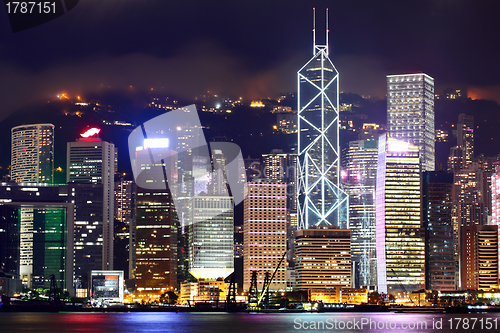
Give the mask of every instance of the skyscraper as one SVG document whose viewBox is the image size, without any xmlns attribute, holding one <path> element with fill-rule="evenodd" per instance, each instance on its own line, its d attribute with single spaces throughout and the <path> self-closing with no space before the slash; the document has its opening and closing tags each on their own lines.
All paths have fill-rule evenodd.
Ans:
<svg viewBox="0 0 500 333">
<path fill-rule="evenodd" d="M 296 154 L 284 153 L 283 150 L 277 149 L 273 149 L 270 154 L 262 154 L 263 166 L 263 176 L 267 179 L 284 182 L 287 183 L 287 190 L 288 200 L 287 207 L 292 213 L 297 211 L 297 204 L 296 199 L 297 193 L 296 178 L 297 156 Z"/>
<path fill-rule="evenodd" d="M 438 290 L 442 291 L 447 290 L 455 290 L 458 285 L 458 268 L 454 245 L 457 240 L 453 229 L 452 212 L 452 201 L 453 173 L 439 172 L 425 172 L 423 175 L 423 201 L 422 205 L 423 209 L 423 224 L 425 229 L 426 251 L 426 289 Z"/>
<path fill-rule="evenodd" d="M 88 255 L 86 247 L 92 247 L 101 246 L 101 260 L 97 259 L 90 269 L 95 270 L 113 270 L 114 206 L 114 193 L 115 153 L 114 144 L 102 140 L 97 136 L 98 130 L 95 136 L 87 136 L 88 132 L 84 133 L 76 142 L 67 142 L 67 182 L 82 184 L 77 190 L 82 192 L 79 196 L 80 204 L 75 209 L 77 216 L 79 210 L 98 209 L 100 218 L 96 220 L 96 211 L 88 214 L 82 212 L 82 216 L 88 216 L 81 220 L 75 221 L 75 270 L 79 267 L 86 267 L 88 263 Z M 90 203 L 91 207 L 85 208 Z M 90 234 L 88 230 L 94 230 Z M 82 271 L 81 274 L 89 274 Z M 83 281 L 87 278 L 82 276 Z M 100 264 L 100 267 L 93 267 Z M 86 289 L 88 286 L 81 286 Z"/>
<path fill-rule="evenodd" d="M 234 271 L 234 204 L 231 196 L 197 196 L 192 199 L 192 224 L 188 225 L 189 248 L 189 272 L 198 279 L 210 279 L 225 278 Z"/>
<path fill-rule="evenodd" d="M 277 267 L 280 260 L 287 248 L 286 237 L 286 184 L 281 182 L 266 181 L 262 180 L 248 183 L 248 195 L 244 201 L 244 290 L 248 291 L 250 284 L 252 271 L 258 271 L 257 281 L 260 286 L 264 281 L 264 275 L 266 271 L 272 274 Z M 275 291 L 279 290 L 284 291 L 286 287 L 286 264 L 282 263 L 269 289 Z"/>
<path fill-rule="evenodd" d="M 43 183 L 49 183 L 53 182 L 54 157 L 54 125 L 50 124 L 33 124 L 29 125 L 23 125 L 12 128 L 11 133 L 11 180 L 16 182 Z"/>
<path fill-rule="evenodd" d="M 387 119 L 389 134 L 392 138 L 408 142 L 417 146 L 420 148 L 420 156 L 422 164 L 422 171 L 435 171 L 435 124 L 434 101 L 434 79 L 428 75 L 419 74 L 387 75 Z"/>
<path fill-rule="evenodd" d="M 17 278 L 22 280 L 24 286 L 30 288 L 48 288 L 50 284 L 50 278 L 53 274 L 58 287 L 69 292 L 74 297 L 73 280 L 73 229 L 75 216 L 74 211 L 74 204 L 69 200 L 67 184 L 24 184 L 2 183 L 0 187 L 0 218 L 2 222 L 0 226 L 0 264 L 5 273 L 13 274 Z"/>
<path fill-rule="evenodd" d="M 457 126 L 457 146 L 451 148 L 448 160 L 448 170 L 455 172 L 462 169 L 470 168 L 474 160 L 474 116 L 467 115 L 463 113 L 459 115 Z"/>
<path fill-rule="evenodd" d="M 187 267 L 190 274 L 199 280 L 211 280 L 224 279 L 234 271 L 234 205 L 233 198 L 229 195 L 226 168 L 228 162 L 223 150 L 215 148 L 211 150 L 211 159 L 213 167 L 206 163 L 210 161 L 202 156 L 193 157 L 194 192 L 196 196 L 185 199 L 188 206 L 189 222 L 185 228 L 186 232 L 184 236 L 187 241 Z M 197 153 L 197 149 L 193 149 L 193 154 Z M 183 279 L 189 279 L 192 277 L 188 276 Z"/>
<path fill-rule="evenodd" d="M 296 249 L 297 253 L 296 270 L 296 285 L 299 290 L 326 289 L 337 287 L 351 287 L 351 279 L 350 230 L 346 229 L 340 229 L 334 226 L 319 226 L 306 229 L 298 230 L 296 234 Z"/>
<path fill-rule="evenodd" d="M 470 225 L 461 228 L 461 260 L 462 264 L 460 269 L 461 285 L 462 289 L 485 290 L 498 287 L 498 230 L 498 226 L 494 225 Z"/>
<path fill-rule="evenodd" d="M 287 250 L 288 248 L 287 258 L 290 270 L 294 267 L 295 247 L 295 232 L 297 229 L 297 174 L 297 154 L 285 154 L 281 149 L 273 149 L 270 154 L 262 154 L 263 166 L 263 174 L 266 179 L 285 182 L 287 186 Z"/>
<path fill-rule="evenodd" d="M 329 58 L 328 39 L 328 9 L 327 12 L 326 45 L 316 45 L 315 27 L 313 31 L 313 56 L 298 72 L 298 182 L 298 199 L 299 229 L 319 225 L 332 225 L 346 227 L 347 223 L 347 195 L 339 188 L 339 169 L 340 163 L 339 140 L 339 75 L 335 67 Z"/>
<path fill-rule="evenodd" d="M 462 162 L 461 169 L 467 168 L 474 160 L 474 116 L 464 114 L 460 114 L 459 117 L 457 127 L 457 143 L 462 152 Z"/>
<path fill-rule="evenodd" d="M 454 173 L 454 183 L 453 194 L 454 210 L 453 214 L 454 220 L 458 227 L 467 225 L 478 224 L 482 225 L 486 224 L 487 218 L 486 210 L 489 205 L 487 201 L 488 197 L 487 190 L 487 173 L 480 169 L 480 165 L 475 162 L 470 164 L 468 168 L 459 170 Z"/>
<path fill-rule="evenodd" d="M 115 242 L 118 241 L 117 238 L 125 238 L 123 243 L 120 239 L 120 244 L 125 245 L 125 249 L 128 253 L 128 275 L 128 279 L 135 279 L 136 235 L 136 195 L 137 191 L 135 182 L 121 178 L 115 182 L 115 219 L 119 222 L 118 226 L 125 228 L 123 236 L 115 235 Z M 116 255 L 116 250 L 120 251 L 119 248 L 114 248 L 115 254 L 115 258 L 118 259 L 118 255 Z M 115 261 L 114 269 L 117 270 L 118 268 Z M 117 227 L 115 224 L 115 230 Z M 123 246 L 121 248 L 123 252 Z"/>
<path fill-rule="evenodd" d="M 171 194 L 167 187 L 165 190 L 160 190 L 144 189 L 137 186 L 137 210 L 136 217 L 137 221 L 136 242 L 136 269 L 135 282 L 136 290 L 141 294 L 150 298 L 152 294 L 157 297 L 167 291 L 174 291 L 177 287 L 177 232 L 178 224 L 174 206 Z"/>
<path fill-rule="evenodd" d="M 418 147 L 409 143 L 394 139 L 385 134 L 379 137 L 377 181 L 376 190 L 376 235 L 378 292 L 390 292 L 401 291 L 401 284 L 405 286 L 408 291 L 424 288 L 425 279 L 424 275 L 425 247 L 421 224 L 421 181 L 419 151 Z"/>
<path fill-rule="evenodd" d="M 274 149 L 268 154 L 263 154 L 262 156 L 264 168 L 263 167 L 264 177 L 267 179 L 284 181 L 287 174 L 287 155 L 282 151 L 284 150 Z"/>
<path fill-rule="evenodd" d="M 491 206 L 492 204 L 491 214 L 492 212 L 491 224 L 497 226 L 499 230 L 499 243 L 500 241 L 500 163 L 497 163 L 495 167 L 496 167 L 496 172 L 492 174 L 491 179 L 491 191 L 492 201 Z M 499 264 L 500 262 L 500 244 L 499 246 Z"/>
<path fill-rule="evenodd" d="M 157 162 L 148 156 L 156 156 L 164 151 L 164 145 L 153 146 L 145 146 L 139 149 L 133 147 L 134 154 L 139 157 L 137 161 L 142 171 L 135 179 L 137 185 L 136 210 L 136 260 L 135 283 L 136 290 L 141 297 L 158 299 L 163 292 L 176 290 L 178 278 L 178 245 L 179 225 L 178 214 L 174 202 L 174 197 L 177 193 L 177 184 L 171 175 L 178 172 L 178 160 L 174 158 L 162 160 Z M 144 187 L 157 182 L 157 186 L 150 188 Z"/>
<path fill-rule="evenodd" d="M 341 178 L 345 191 L 349 197 L 349 229 L 351 229 L 351 257 L 354 264 L 354 274 L 353 278 L 356 286 L 372 286 L 376 284 L 376 269 L 375 214 L 375 190 L 377 170 L 377 141 L 372 139 L 370 140 L 359 140 L 349 142 L 349 147 L 345 149 L 345 153 L 343 157 L 343 169 L 341 174 Z"/>
<path fill-rule="evenodd" d="M 79 183 L 68 183 L 68 200 L 75 204 L 74 213 L 74 242 L 75 246 L 74 255 L 74 283 L 78 297 L 88 297 L 88 292 L 90 287 L 89 274 L 90 270 L 101 270 L 104 265 L 105 257 L 103 253 L 105 249 L 104 244 L 107 239 L 106 245 L 113 241 L 103 237 L 104 222 L 104 209 L 103 184 Z"/>
</svg>

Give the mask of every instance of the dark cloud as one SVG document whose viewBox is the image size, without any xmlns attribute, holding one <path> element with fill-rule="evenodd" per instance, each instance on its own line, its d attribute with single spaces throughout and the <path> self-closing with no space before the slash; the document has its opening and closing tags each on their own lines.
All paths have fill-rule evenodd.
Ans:
<svg viewBox="0 0 500 333">
<path fill-rule="evenodd" d="M 6 21 L 0 21 L 0 71 L 2 78 L 0 85 L 1 119 L 25 103 L 64 91 L 77 93 L 97 89 L 102 85 L 122 88 L 131 85 L 140 88 L 159 87 L 183 97 L 191 97 L 208 89 L 250 98 L 265 97 L 296 89 L 296 71 L 312 56 L 311 7 L 317 6 L 318 41 L 324 40 L 324 8 L 330 7 L 330 56 L 341 75 L 340 85 L 342 91 L 385 97 L 385 75 L 409 72 L 424 72 L 434 77 L 438 91 L 449 86 L 473 86 L 477 91 L 486 90 L 492 98 L 498 95 L 500 84 L 499 47 L 500 21 L 496 17 L 499 7 L 494 1 L 306 1 L 180 1 L 86 0 L 62 17 L 36 28 L 13 34 Z"/>
</svg>

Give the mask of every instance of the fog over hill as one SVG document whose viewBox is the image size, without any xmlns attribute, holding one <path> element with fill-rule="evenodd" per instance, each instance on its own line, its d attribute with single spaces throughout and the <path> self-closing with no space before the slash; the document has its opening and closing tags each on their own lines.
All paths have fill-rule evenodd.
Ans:
<svg viewBox="0 0 500 333">
<path fill-rule="evenodd" d="M 0 122 L 0 142 L 4 148 L 4 153 L 0 155 L 0 174 L 5 175 L 10 162 L 10 131 L 12 127 L 24 124 L 43 123 L 51 123 L 55 125 L 55 168 L 61 167 L 64 172 L 56 172 L 56 182 L 65 182 L 66 156 L 66 142 L 75 141 L 86 128 L 97 127 L 102 129 L 100 135 L 103 140 L 113 142 L 119 150 L 119 172 L 131 173 L 127 144 L 130 131 L 142 123 L 166 111 L 161 109 L 155 109 L 148 106 L 148 96 L 144 94 L 131 94 L 127 92 L 107 92 L 89 95 L 86 100 L 92 103 L 86 106 L 76 105 L 74 101 L 59 99 L 30 105 L 18 110 Z M 250 156 L 255 158 L 274 149 L 282 149 L 286 152 L 292 152 L 296 143 L 296 135 L 283 134 L 272 127 L 276 124 L 276 114 L 271 113 L 271 104 L 278 102 L 271 101 L 262 108 L 253 108 L 246 105 L 234 106 L 231 113 L 216 114 L 201 111 L 200 105 L 205 103 L 185 100 L 177 102 L 178 106 L 188 105 L 197 102 L 199 114 L 207 140 L 222 139 L 236 143 L 240 146 L 244 157 Z M 445 167 L 449 149 L 456 144 L 456 139 L 453 135 L 460 112 L 475 116 L 475 153 L 490 156 L 500 154 L 500 107 L 495 101 L 479 100 L 442 100 L 435 100 L 436 129 L 448 130 L 449 142 L 436 142 L 436 153 L 438 161 Z M 341 103 L 352 104 L 351 115 L 365 115 L 355 119 L 355 126 L 361 126 L 363 122 L 374 122 L 382 125 L 386 124 L 386 100 L 367 100 L 356 94 L 341 94 Z M 351 140 L 357 140 L 357 132 L 340 130 L 340 143 L 343 147 Z M 115 121 L 130 123 L 132 126 L 105 125 Z M 295 105 L 297 101 L 288 99 L 282 104 Z"/>
</svg>

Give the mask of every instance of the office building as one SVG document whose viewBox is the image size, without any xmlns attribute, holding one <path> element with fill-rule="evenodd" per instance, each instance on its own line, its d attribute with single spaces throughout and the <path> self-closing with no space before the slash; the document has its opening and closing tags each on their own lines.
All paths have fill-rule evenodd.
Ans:
<svg viewBox="0 0 500 333">
<path fill-rule="evenodd" d="M 378 153 L 377 141 L 372 139 L 367 140 L 359 140 L 349 142 L 349 146 L 344 150 L 341 177 L 344 190 L 349 197 L 349 222 L 348 227 L 351 231 L 351 257 L 354 269 L 353 275 L 355 287 L 376 285 L 376 257 L 375 226 L 375 190 L 377 169 Z"/>
<path fill-rule="evenodd" d="M 313 29 L 313 56 L 298 72 L 298 161 L 297 165 L 298 207 L 298 219 L 299 229 L 306 229 L 316 225 L 333 225 L 345 228 L 347 224 L 347 195 L 340 189 L 339 178 L 340 156 L 339 143 L 339 75 L 334 65 L 329 58 L 328 37 L 328 29 L 326 29 L 326 41 L 325 45 L 316 44 L 316 38 L 315 29 Z"/>
<path fill-rule="evenodd" d="M 482 290 L 486 290 L 498 288 L 498 226 L 494 225 L 470 225 L 461 227 L 461 265 L 460 269 L 461 285 L 461 289 Z"/>
<path fill-rule="evenodd" d="M 425 253 L 424 237 L 422 233 L 421 216 L 421 184 L 419 148 L 413 144 L 395 139 L 386 134 L 379 137 L 377 181 L 376 190 L 376 239 L 378 292 L 391 293 L 402 291 L 402 284 L 409 291 L 424 288 L 425 282 Z"/>
<path fill-rule="evenodd" d="M 75 235 L 75 243 L 84 243 L 75 249 L 75 268 L 86 261 L 86 245 L 96 246 L 96 242 L 102 242 L 102 259 L 100 267 L 92 267 L 92 270 L 113 270 L 114 206 L 114 194 L 115 150 L 113 144 L 102 140 L 98 137 L 99 129 L 95 135 L 89 136 L 87 131 L 75 142 L 67 142 L 67 182 L 94 185 L 86 190 L 88 196 L 86 202 L 82 202 L 81 208 L 87 204 L 92 204 L 92 209 L 99 207 L 101 219 L 95 220 L 93 215 L 88 216 L 91 220 L 76 220 Z M 84 236 L 90 234 L 86 231 L 91 227 L 96 227 L 95 233 L 99 234 L 94 243 Z M 88 271 L 81 273 L 88 275 Z"/>
<path fill-rule="evenodd" d="M 20 246 L 19 242 L 20 222 L 18 218 L 18 210 L 14 207 L 4 205 L 0 205 L 0 268 L 4 273 L 9 274 L 19 279 L 19 274 Z M 10 198 L 4 200 L 11 200 Z"/>
<path fill-rule="evenodd" d="M 135 208 L 135 196 L 136 188 L 135 183 L 131 180 L 126 180 L 121 178 L 115 182 L 115 191 L 114 189 L 115 203 L 114 207 L 115 209 L 115 219 L 121 222 L 129 223 L 133 220 L 134 216 Z"/>
<path fill-rule="evenodd" d="M 466 169 L 460 169 L 454 173 L 453 201 L 454 205 L 454 210 L 453 214 L 454 222 L 457 226 L 462 226 L 476 224 L 482 225 L 486 224 L 487 218 L 486 210 L 488 206 L 488 187 L 487 182 L 488 174 L 481 170 L 479 164 L 474 162 Z"/>
<path fill-rule="evenodd" d="M 73 287 L 73 248 L 74 204 L 68 200 L 68 186 L 64 184 L 32 184 L 25 183 L 21 185 L 13 183 L 1 183 L 0 188 L 0 263 L 4 272 L 12 275 L 22 281 L 24 288 L 42 288 L 46 289 L 50 287 L 51 278 L 53 274 L 59 288 L 67 291 L 73 296 L 75 295 Z"/>
<path fill-rule="evenodd" d="M 119 227 L 123 230 L 117 230 L 116 226 L 114 250 L 116 260 L 119 256 L 123 259 L 125 258 L 128 267 L 122 269 L 128 271 L 125 276 L 129 279 L 135 279 L 135 268 L 136 224 L 135 214 L 136 208 L 136 184 L 132 181 L 121 178 L 115 182 L 115 220 L 118 221 Z M 128 255 L 121 253 L 118 255 L 117 250 L 120 252 L 126 251 Z M 119 268 L 118 263 L 114 262 L 115 269 Z M 119 248 L 115 248 L 118 246 L 122 246 Z M 117 245 L 117 240 L 120 244 Z"/>
<path fill-rule="evenodd" d="M 142 138 L 139 142 L 131 143 L 129 147 L 137 159 L 131 161 L 134 171 L 135 181 L 137 185 L 136 206 L 136 255 L 135 288 L 139 296 L 144 299 L 159 299 L 160 295 L 168 291 L 173 291 L 177 290 L 178 257 L 178 238 L 180 231 L 177 208 L 174 204 L 178 184 L 172 176 L 183 170 L 178 170 L 178 158 L 155 159 L 163 153 L 168 146 L 168 142 L 160 138 L 152 139 L 148 142 Z M 190 139 L 186 130 L 186 136 L 186 140 Z M 192 186 L 185 191 L 192 191 Z M 181 141 L 177 143 L 184 146 Z"/>
<path fill-rule="evenodd" d="M 474 116 L 467 115 L 462 113 L 459 116 L 457 127 L 457 143 L 462 152 L 462 162 L 461 169 L 468 168 L 470 164 L 474 161 Z"/>
<path fill-rule="evenodd" d="M 286 214 L 287 210 L 286 201 L 286 184 L 281 182 L 260 180 L 248 183 L 248 195 L 244 201 L 244 251 L 244 290 L 248 291 L 250 286 L 252 271 L 257 271 L 257 283 L 259 287 L 263 284 L 265 273 L 268 272 L 272 275 L 281 259 L 287 250 L 286 227 Z M 270 286 L 270 290 L 277 291 L 285 291 L 286 287 L 286 261 L 283 261 L 274 278 L 273 282 Z"/>
<path fill-rule="evenodd" d="M 32 271 L 31 288 L 35 289 L 40 288 L 50 288 L 51 279 L 51 275 L 54 275 L 56 283 L 62 288 L 67 290 L 71 288 L 72 281 L 71 276 L 71 264 L 73 246 L 72 242 L 73 220 L 71 214 L 73 214 L 72 204 L 38 204 L 36 205 L 23 205 L 20 209 L 21 221 L 27 217 L 33 220 L 32 249 Z M 24 269 L 23 258 L 21 258 L 21 269 Z M 21 208 L 27 208 L 32 211 L 28 213 Z"/>
<path fill-rule="evenodd" d="M 296 232 L 296 248 L 297 256 L 295 269 L 296 277 L 296 289 L 302 290 L 328 289 L 338 287 L 351 287 L 352 280 L 351 273 L 351 249 L 350 242 L 351 234 L 349 229 L 340 229 L 334 226 L 320 226 L 307 229 L 301 229 Z"/>
<path fill-rule="evenodd" d="M 213 280 L 220 278 L 225 278 L 234 271 L 234 205 L 232 197 L 224 196 L 197 196 L 192 199 L 192 224 L 188 226 L 189 248 L 189 271 L 196 279 Z"/>
<path fill-rule="evenodd" d="M 262 154 L 263 166 L 264 177 L 267 179 L 285 181 L 289 173 L 287 160 L 288 154 L 283 153 L 283 150 L 278 149 L 274 149 L 268 154 Z"/>
<path fill-rule="evenodd" d="M 201 156 L 194 156 L 193 160 L 202 162 L 193 164 L 195 184 L 201 182 L 197 180 L 206 180 L 206 185 L 202 191 L 199 186 L 195 186 L 195 197 L 185 198 L 188 206 L 189 222 L 186 227 L 186 237 L 187 266 L 189 273 L 199 281 L 214 281 L 218 279 L 224 279 L 234 271 L 234 203 L 233 198 L 229 196 L 227 174 L 227 160 L 223 150 L 212 146 L 211 159 L 213 166 L 207 165 L 208 160 L 201 161 Z M 189 280 L 192 278 L 188 276 L 184 278 Z"/>
<path fill-rule="evenodd" d="M 469 169 L 474 161 L 474 116 L 467 115 L 463 113 L 459 115 L 457 126 L 457 146 L 451 148 L 449 157 L 448 158 L 448 170 L 451 172 L 455 172 L 462 169 Z"/>
<path fill-rule="evenodd" d="M 461 169 L 462 165 L 462 153 L 461 149 L 457 146 L 450 148 L 450 151 L 447 162 L 447 171 L 450 172 L 455 172 Z"/>
<path fill-rule="evenodd" d="M 500 163 L 497 163 L 495 167 L 496 168 L 496 172 L 492 174 L 491 179 L 491 198 L 492 196 L 491 203 L 491 225 L 496 225 L 499 229 L 499 241 L 500 239 Z M 499 264 L 500 262 L 500 248 L 499 249 Z M 500 243 L 499 246 L 500 247 Z"/>
<path fill-rule="evenodd" d="M 434 79 L 428 75 L 420 73 L 420 74 L 387 75 L 387 114 L 388 132 L 390 137 L 410 143 L 420 148 L 420 156 L 422 164 L 422 171 L 435 171 L 435 124 L 434 101 Z"/>
<path fill-rule="evenodd" d="M 11 167 L 10 176 L 12 181 L 27 183 L 52 183 L 54 176 L 53 172 L 54 168 L 54 125 L 50 124 L 33 124 L 17 126 L 11 129 Z"/>
<path fill-rule="evenodd" d="M 137 186 L 136 239 L 136 266 L 135 281 L 136 291 L 144 297 L 159 297 L 163 292 L 176 290 L 177 286 L 177 237 L 178 227 L 177 216 L 169 189 L 161 190 L 144 189 Z"/>
<path fill-rule="evenodd" d="M 270 154 L 262 154 L 263 166 L 263 176 L 267 179 L 284 182 L 287 184 L 287 246 L 288 250 L 287 259 L 289 265 L 292 269 L 294 265 L 295 247 L 295 232 L 297 228 L 297 176 L 296 172 L 297 168 L 297 154 L 284 153 L 283 150 L 277 149 L 273 149 Z"/>
<path fill-rule="evenodd" d="M 426 289 L 444 291 L 456 290 L 458 285 L 458 259 L 455 254 L 455 248 L 454 244 L 458 241 L 453 230 L 452 207 L 453 174 L 442 172 L 424 172 L 423 177 L 422 204 L 423 224 L 425 231 L 426 255 Z"/>
<path fill-rule="evenodd" d="M 72 238 L 73 224 L 73 208 L 71 204 L 61 203 L 27 203 L 11 202 L 7 204 L 17 210 L 17 220 L 21 227 L 19 235 L 19 245 L 20 250 L 19 257 L 19 277 L 22 281 L 24 287 L 34 289 L 41 288 L 46 289 L 50 287 L 51 275 L 54 275 L 56 283 L 64 290 L 72 290 L 72 274 L 73 242 Z"/>
<path fill-rule="evenodd" d="M 287 206 L 292 213 L 297 212 L 297 203 L 296 199 L 297 195 L 297 176 L 296 172 L 297 168 L 297 154 L 285 153 L 279 149 L 273 149 L 270 154 L 262 154 L 263 166 L 263 177 L 275 181 L 281 181 L 287 183 L 287 191 L 288 199 Z"/>
</svg>

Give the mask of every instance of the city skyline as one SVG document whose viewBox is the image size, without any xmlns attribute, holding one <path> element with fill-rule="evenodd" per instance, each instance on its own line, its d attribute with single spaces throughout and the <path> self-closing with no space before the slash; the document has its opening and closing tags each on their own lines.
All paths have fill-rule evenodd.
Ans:
<svg viewBox="0 0 500 333">
<path fill-rule="evenodd" d="M 500 111 L 499 103 L 468 99 L 463 92 L 478 93 L 464 82 L 475 82 L 470 74 L 446 74 L 446 68 L 457 64 L 442 62 L 439 69 L 424 60 L 435 37 L 429 35 L 429 41 L 397 39 L 411 36 L 393 28 L 402 17 L 387 21 L 396 55 L 407 56 L 374 72 L 364 67 L 338 69 L 336 59 L 365 52 L 341 41 L 355 31 L 332 35 L 328 22 L 345 17 L 326 7 L 326 24 L 313 8 L 312 32 L 296 56 L 286 37 L 278 40 L 284 47 L 259 64 L 254 60 L 263 50 L 247 51 L 243 34 L 239 46 L 223 39 L 231 34 L 207 41 L 204 31 L 196 42 L 206 59 L 193 56 L 177 61 L 194 42 L 182 40 L 199 24 L 185 24 L 168 43 L 173 48 L 167 52 L 162 44 L 154 48 L 141 40 L 142 52 L 135 52 L 137 45 L 104 48 L 95 54 L 85 49 L 80 56 L 66 51 L 57 64 L 46 58 L 60 46 L 40 52 L 40 62 L 24 68 L 23 76 L 38 72 L 48 84 L 41 89 L 28 79 L 25 102 L 34 101 L 33 116 L 0 118 L 0 142 L 8 141 L 1 136 L 11 135 L 12 166 L 0 167 L 3 178 L 0 188 L 0 243 L 12 242 L 14 249 L 0 246 L 0 272 L 9 278 L 9 296 L 23 292 L 20 287 L 42 286 L 54 294 L 56 279 L 70 296 L 105 302 L 93 291 L 120 285 L 133 302 L 183 304 L 224 301 L 228 307 L 246 301 L 250 310 L 269 309 L 270 303 L 289 302 L 287 292 L 296 292 L 309 301 L 328 303 L 367 304 L 369 295 L 408 305 L 423 293 L 425 303 L 438 303 L 438 292 L 470 289 L 497 293 L 488 298 L 500 305 L 498 203 L 496 175 L 500 161 L 496 132 L 486 139 L 491 148 L 487 153 L 476 151 L 481 131 L 498 132 L 500 120 L 488 119 Z M 38 165 L 49 162 L 51 176 L 34 180 L 18 178 L 28 164 Z M 10 94 L 15 100 L 16 70 L 29 63 L 27 55 L 12 61 Z M 116 13 L 136 9 L 139 18 L 153 7 L 124 4 L 116 6 Z M 362 90 L 369 86 L 374 95 L 341 94 L 344 77 L 347 86 Z M 77 15 L 73 11 L 39 29 L 48 31 Z M 439 17 L 447 6 L 425 4 L 423 12 Z M 45 126 L 45 136 L 37 141 L 24 129 Z M 296 73 L 295 88 L 280 90 L 290 71 Z M 233 4 L 215 16 L 227 18 L 242 5 Z M 386 99 L 379 98 L 377 79 L 382 72 Z M 80 70 L 85 72 L 78 85 L 66 78 Z M 163 61 L 172 61 L 181 77 L 173 75 Z M 402 9 L 382 7 L 386 18 Z M 4 61 L 14 54 L 10 49 L 0 56 L 0 70 Z M 387 55 L 385 49 L 369 55 L 371 60 Z M 187 81 L 195 76 L 201 79 L 183 91 Z M 279 93 L 277 99 L 247 96 Z M 206 82 L 215 84 L 217 92 L 206 92 Z M 18 33 L 19 40 L 31 38 L 30 31 Z M 43 95 L 56 85 L 65 84 L 50 95 Z M 140 36 L 144 30 L 136 29 L 127 38 Z M 66 71 L 52 82 L 58 67 Z M 146 42 L 162 31 L 153 29 Z M 33 159 L 47 150 L 50 157 Z M 204 5 L 192 9 L 195 18 Z M 226 90 L 228 77 L 236 83 Z M 302 66 L 289 69 L 300 58 Z M 233 44 L 230 57 L 223 51 Z M 313 58 L 304 57 L 312 46 Z M 377 26 L 371 33 L 387 31 Z M 364 79 L 354 73 L 364 69 Z M 225 33 L 223 21 L 215 21 Z M 80 64 L 93 57 L 90 66 Z M 218 68 L 221 58 L 228 66 Z M 66 144 L 66 157 L 59 147 Z M 443 169 L 447 156 L 448 174 Z M 56 179 L 66 173 L 65 182 Z M 289 49 L 289 57 L 279 54 Z M 94 47 L 103 41 L 96 37 Z M 295 10 L 285 11 L 292 18 Z M 239 90 L 241 97 L 230 97 Z M 119 275 L 104 275 L 105 270 Z"/>
</svg>

